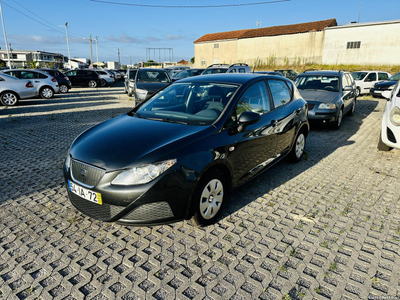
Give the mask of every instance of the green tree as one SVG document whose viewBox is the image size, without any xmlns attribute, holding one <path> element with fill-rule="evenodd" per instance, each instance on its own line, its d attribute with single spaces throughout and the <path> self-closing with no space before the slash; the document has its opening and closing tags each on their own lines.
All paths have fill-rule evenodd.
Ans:
<svg viewBox="0 0 400 300">
<path fill-rule="evenodd" d="M 6 62 L 4 60 L 0 59 L 0 67 L 5 67 L 6 66 Z"/>
<path fill-rule="evenodd" d="M 191 61 L 192 64 L 196 63 L 195 62 L 195 57 L 192 57 L 190 61 Z"/>
</svg>

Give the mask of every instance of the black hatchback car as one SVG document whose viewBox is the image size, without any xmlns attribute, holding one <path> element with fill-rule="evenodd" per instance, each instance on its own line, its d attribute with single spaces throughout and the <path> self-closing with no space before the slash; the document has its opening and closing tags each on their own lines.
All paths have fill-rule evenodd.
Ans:
<svg viewBox="0 0 400 300">
<path fill-rule="evenodd" d="M 51 75 L 52 76 L 57 80 L 59 87 L 59 92 L 62 93 L 67 93 L 71 88 L 71 83 L 68 77 L 60 71 L 56 69 L 44 68 L 42 68 L 38 70 L 40 70 Z"/>
<path fill-rule="evenodd" d="M 72 143 L 63 168 L 64 175 L 70 200 L 75 207 L 86 215 L 99 220 L 130 225 L 161 224 L 193 217 L 197 223 L 204 225 L 214 222 L 220 213 L 228 191 L 256 176 L 286 156 L 297 162 L 302 158 L 309 129 L 307 117 L 307 104 L 301 97 L 292 81 L 282 77 L 259 75 L 249 73 L 196 76 L 183 79 L 165 88 L 148 100 L 143 102 L 128 113 L 102 123 L 84 132 Z"/>
<path fill-rule="evenodd" d="M 83 69 L 81 70 L 72 70 L 65 73 L 68 77 L 71 82 L 72 86 L 88 86 L 94 88 L 100 86 L 101 86 L 101 79 L 99 75 L 96 71 L 92 70 L 87 70 Z"/>
</svg>

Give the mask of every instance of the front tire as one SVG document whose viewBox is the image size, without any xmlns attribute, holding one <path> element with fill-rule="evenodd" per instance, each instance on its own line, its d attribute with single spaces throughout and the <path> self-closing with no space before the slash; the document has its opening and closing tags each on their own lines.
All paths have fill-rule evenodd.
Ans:
<svg viewBox="0 0 400 300">
<path fill-rule="evenodd" d="M 305 151 L 306 141 L 306 134 L 304 129 L 303 129 L 301 130 L 300 130 L 296 137 L 293 147 L 290 153 L 289 152 L 289 157 L 290 161 L 296 163 L 300 161 L 301 161 Z"/>
<path fill-rule="evenodd" d="M 360 87 L 357 87 L 356 90 L 356 97 L 360 96 L 361 92 Z"/>
<path fill-rule="evenodd" d="M 221 212 L 227 190 L 226 180 L 221 172 L 217 170 L 213 170 L 213 171 L 206 173 L 199 183 L 193 195 L 192 199 L 192 203 L 195 209 L 195 213 L 193 218 L 196 224 L 200 226 L 205 226 L 214 223 L 220 214 Z"/>
<path fill-rule="evenodd" d="M 132 89 L 129 87 L 128 88 L 128 96 L 131 97 L 132 97 L 133 93 Z"/>
<path fill-rule="evenodd" d="M 13 92 L 5 92 L 1 94 L 0 99 L 1 104 L 5 106 L 15 106 L 18 104 L 19 98 L 17 94 Z"/>
<path fill-rule="evenodd" d="M 392 148 L 383 143 L 381 133 L 380 134 L 378 142 L 378 147 L 377 145 L 378 150 L 383 151 L 390 151 Z"/>
<path fill-rule="evenodd" d="M 92 88 L 96 88 L 97 86 L 97 82 L 95 80 L 91 80 L 88 82 L 88 86 Z"/>
<path fill-rule="evenodd" d="M 48 99 L 53 98 L 54 94 L 54 90 L 50 87 L 49 87 L 45 86 L 47 87 L 42 87 L 40 91 L 40 94 L 41 98 L 46 99 Z"/>
<path fill-rule="evenodd" d="M 342 122 L 343 116 L 343 108 L 341 108 L 335 121 L 332 125 L 332 128 L 336 130 L 338 130 L 340 127 Z"/>
</svg>

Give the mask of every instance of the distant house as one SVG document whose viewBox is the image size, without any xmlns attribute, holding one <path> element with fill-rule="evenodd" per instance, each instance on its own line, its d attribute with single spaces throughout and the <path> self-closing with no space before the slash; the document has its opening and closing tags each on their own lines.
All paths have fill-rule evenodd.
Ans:
<svg viewBox="0 0 400 300">
<path fill-rule="evenodd" d="M 337 26 L 336 18 L 327 20 L 297 24 L 251 29 L 206 34 L 194 41 L 195 47 L 195 67 L 205 67 L 214 63 L 232 63 L 241 62 L 254 65 L 257 56 L 262 64 L 268 64 L 272 62 L 276 64 L 293 63 L 322 63 L 323 48 L 325 29 L 331 27 Z"/>
<path fill-rule="evenodd" d="M 195 46 L 195 67 L 205 67 L 214 63 L 230 63 L 242 62 L 254 65 L 257 58 L 259 58 L 259 64 L 270 65 L 299 64 L 314 63 L 331 65 L 332 64 L 379 65 L 400 65 L 400 41 L 399 37 L 400 27 L 400 20 L 364 23 L 354 23 L 338 26 L 335 19 L 288 25 L 205 34 L 194 42 Z"/>
<path fill-rule="evenodd" d="M 65 56 L 59 53 L 55 53 L 42 51 L 16 50 L 10 50 L 10 62 L 12 66 L 16 68 L 20 68 L 27 67 L 29 62 L 35 62 L 37 66 L 44 66 L 48 67 L 52 64 L 54 66 L 63 67 L 63 64 L 68 62 L 68 57 Z M 6 50 L 0 50 L 0 58 L 8 64 L 8 54 Z"/>
</svg>

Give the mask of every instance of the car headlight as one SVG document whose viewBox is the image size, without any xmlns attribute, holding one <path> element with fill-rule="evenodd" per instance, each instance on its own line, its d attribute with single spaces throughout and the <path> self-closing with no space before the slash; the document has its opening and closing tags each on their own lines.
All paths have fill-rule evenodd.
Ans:
<svg viewBox="0 0 400 300">
<path fill-rule="evenodd" d="M 136 90 L 135 90 L 137 94 L 141 95 L 146 96 L 148 92 L 147 90 L 143 90 L 143 89 L 136 88 Z"/>
<path fill-rule="evenodd" d="M 167 170 L 177 162 L 175 158 L 157 163 L 151 164 L 146 165 L 125 170 L 118 175 L 111 183 L 115 185 L 136 185 L 148 183 L 159 176 Z"/>
<path fill-rule="evenodd" d="M 336 107 L 334 103 L 322 103 L 320 104 L 319 104 L 318 108 L 321 109 L 336 109 Z"/>
<path fill-rule="evenodd" d="M 390 120 L 392 124 L 396 126 L 400 126 L 400 109 L 396 106 L 391 110 L 390 115 Z"/>
<path fill-rule="evenodd" d="M 391 90 L 390 91 L 394 89 L 395 85 L 392 85 L 388 87 L 387 90 Z"/>
<path fill-rule="evenodd" d="M 66 170 L 69 170 L 71 163 L 71 161 L 70 152 L 68 151 L 66 158 L 64 163 Z"/>
</svg>

